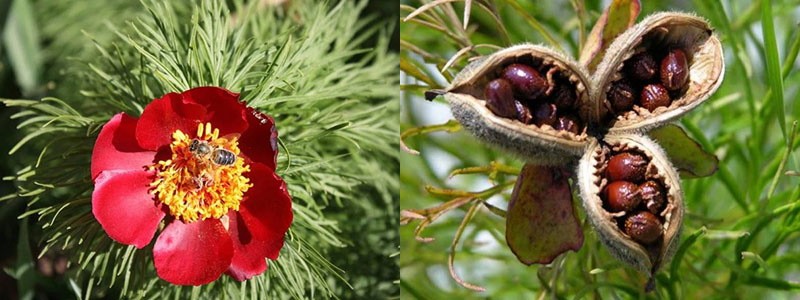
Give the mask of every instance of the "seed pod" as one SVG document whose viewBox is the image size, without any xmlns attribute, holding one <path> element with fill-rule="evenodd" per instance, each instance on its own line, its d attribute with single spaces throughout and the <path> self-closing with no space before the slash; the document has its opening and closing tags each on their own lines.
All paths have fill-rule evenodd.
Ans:
<svg viewBox="0 0 800 300">
<path fill-rule="evenodd" d="M 593 143 L 578 164 L 577 178 L 583 205 L 589 220 L 602 242 L 613 256 L 639 270 L 652 275 L 672 257 L 679 241 L 684 210 L 679 178 L 676 171 L 672 166 L 661 149 L 655 142 L 643 136 L 635 135 L 606 135 L 605 142 L 610 146 L 604 146 L 600 143 Z M 658 218 L 661 223 L 661 234 L 654 240 L 644 243 L 634 238 L 619 227 L 620 222 L 625 220 L 626 212 L 610 212 L 604 206 L 601 192 L 609 185 L 609 180 L 604 177 L 606 166 L 612 153 L 629 152 L 640 153 L 650 160 L 644 178 L 663 183 L 666 201 L 665 207 Z M 653 237 L 649 227 L 637 233 Z M 631 225 L 642 224 L 638 222 Z"/>
<path fill-rule="evenodd" d="M 557 130 L 551 126 L 543 126 L 529 125 L 499 116 L 486 107 L 486 100 L 483 92 L 489 82 L 500 77 L 507 66 L 517 63 L 522 63 L 537 68 L 542 75 L 549 73 L 558 85 L 563 85 L 575 95 L 574 106 L 577 110 L 577 124 L 584 126 L 589 123 L 584 116 L 598 115 L 589 111 L 599 110 L 598 103 L 590 102 L 588 96 L 588 74 L 582 66 L 554 51 L 544 47 L 532 45 L 519 45 L 501 50 L 484 58 L 474 61 L 457 75 L 446 90 L 445 97 L 449 102 L 454 116 L 467 130 L 485 142 L 495 145 L 512 153 L 519 155 L 525 160 L 550 165 L 557 165 L 569 163 L 582 155 L 588 143 L 588 136 L 582 127 L 575 131 L 569 130 Z"/>
<path fill-rule="evenodd" d="M 724 71 L 724 62 L 721 44 L 705 20 L 690 14 L 667 12 L 652 15 L 627 30 L 612 42 L 592 78 L 591 97 L 607 103 L 601 106 L 600 116 L 592 119 L 603 120 L 605 115 L 614 114 L 613 127 L 609 129 L 609 133 L 643 133 L 669 122 L 686 113 L 704 101 L 715 92 L 721 82 Z M 614 82 L 626 78 L 625 62 L 641 52 L 664 53 L 664 49 L 683 49 L 688 63 L 689 78 L 682 90 L 676 94 L 669 105 L 652 111 L 643 108 L 635 107 L 630 111 L 615 114 L 610 110 L 613 106 L 607 96 Z"/>
</svg>

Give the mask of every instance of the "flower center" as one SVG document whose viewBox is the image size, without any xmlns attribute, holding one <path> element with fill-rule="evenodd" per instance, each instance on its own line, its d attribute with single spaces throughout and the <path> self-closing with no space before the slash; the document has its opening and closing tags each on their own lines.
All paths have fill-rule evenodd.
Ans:
<svg viewBox="0 0 800 300">
<path fill-rule="evenodd" d="M 219 130 L 212 128 L 210 123 L 201 124 L 198 127 L 196 138 L 191 137 L 179 130 L 175 131 L 172 135 L 173 140 L 170 146 L 172 153 L 171 159 L 155 163 L 149 169 L 157 171 L 156 178 L 151 184 L 151 192 L 158 200 L 169 208 L 170 214 L 186 223 L 212 218 L 221 218 L 231 209 L 238 211 L 243 195 L 252 185 L 247 177 L 241 175 L 250 169 L 239 156 L 237 137 L 231 138 L 219 137 Z"/>
</svg>

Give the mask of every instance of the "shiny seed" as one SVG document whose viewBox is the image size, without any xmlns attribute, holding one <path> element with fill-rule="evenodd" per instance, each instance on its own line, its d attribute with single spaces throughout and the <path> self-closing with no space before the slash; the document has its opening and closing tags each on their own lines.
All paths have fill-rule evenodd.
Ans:
<svg viewBox="0 0 800 300">
<path fill-rule="evenodd" d="M 548 87 L 547 80 L 535 69 L 533 67 L 521 64 L 512 64 L 503 69 L 502 77 L 509 81 L 513 86 L 515 94 L 521 99 L 536 100 L 544 94 Z"/>
<path fill-rule="evenodd" d="M 659 84 L 650 84 L 645 86 L 642 90 L 641 94 L 640 101 L 641 106 L 647 109 L 652 112 L 658 107 L 667 106 L 671 105 L 671 99 L 667 90 L 663 85 Z"/>
<path fill-rule="evenodd" d="M 663 187 L 657 181 L 649 180 L 639 186 L 639 190 L 642 201 L 646 207 L 648 211 L 656 215 L 660 214 L 663 209 L 665 205 L 666 201 L 665 193 Z"/>
<path fill-rule="evenodd" d="M 607 98 L 611 103 L 613 110 L 618 113 L 629 110 L 633 107 L 635 97 L 633 88 L 628 84 L 622 81 L 618 81 L 613 83 L 610 89 L 607 94 Z"/>
<path fill-rule="evenodd" d="M 661 61 L 661 70 L 660 75 L 661 81 L 666 89 L 673 91 L 681 90 L 689 79 L 688 62 L 684 51 L 680 49 L 671 49 Z"/>
<path fill-rule="evenodd" d="M 533 116 L 534 114 L 534 121 L 537 126 L 541 126 L 545 124 L 552 126 L 554 126 L 557 120 L 557 108 L 555 104 L 547 103 L 543 103 L 538 105 L 534 111 Z"/>
<path fill-rule="evenodd" d="M 531 124 L 533 120 L 533 117 L 531 112 L 528 107 L 527 107 L 517 100 L 514 100 L 515 107 L 517 114 L 517 120 L 518 120 L 523 123 L 527 124 Z"/>
<path fill-rule="evenodd" d="M 656 61 L 650 53 L 646 52 L 642 52 L 634 56 L 626 62 L 626 67 L 629 74 L 633 79 L 640 81 L 647 81 L 653 78 L 658 72 L 658 66 Z"/>
<path fill-rule="evenodd" d="M 622 152 L 611 157 L 607 163 L 606 176 L 610 181 L 614 181 L 623 180 L 637 183 L 642 181 L 648 164 L 647 159 L 641 155 L 629 152 Z"/>
<path fill-rule="evenodd" d="M 487 107 L 495 114 L 501 117 L 508 118 L 517 118 L 518 114 L 514 101 L 512 88 L 510 84 L 506 79 L 499 78 L 489 82 L 485 89 L 485 96 L 487 100 Z"/>
<path fill-rule="evenodd" d="M 656 241 L 662 234 L 662 223 L 656 216 L 648 211 L 642 211 L 628 217 L 625 221 L 624 228 L 626 234 L 627 234 L 633 239 L 643 244 L 650 244 Z"/>
<path fill-rule="evenodd" d="M 636 184 L 626 181 L 613 181 L 605 188 L 605 197 L 608 210 L 612 212 L 627 211 L 632 211 L 638 206 L 641 200 L 639 193 L 639 188 Z"/>
<path fill-rule="evenodd" d="M 571 109 L 575 106 L 576 98 L 577 98 L 574 89 L 565 85 L 557 85 L 554 90 L 553 95 L 553 101 L 559 110 L 567 110 Z"/>
<path fill-rule="evenodd" d="M 554 127 L 556 130 L 560 130 L 572 132 L 574 134 L 580 134 L 580 126 L 576 118 L 569 116 L 560 116 L 556 122 Z"/>
</svg>

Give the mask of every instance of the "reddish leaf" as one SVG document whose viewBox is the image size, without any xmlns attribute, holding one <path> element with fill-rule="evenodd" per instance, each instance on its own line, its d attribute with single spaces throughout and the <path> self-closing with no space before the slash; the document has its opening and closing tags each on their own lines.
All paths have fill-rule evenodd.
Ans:
<svg viewBox="0 0 800 300">
<path fill-rule="evenodd" d="M 583 233 L 573 208 L 572 195 L 565 170 L 559 167 L 539 166 L 527 163 L 523 168 L 517 180 L 508 209 L 506 219 L 506 239 L 509 246 L 512 251 L 522 263 L 528 265 L 536 263 L 543 264 L 550 263 L 555 257 L 568 250 L 577 251 L 583 244 Z"/>
<path fill-rule="evenodd" d="M 594 71 L 595 66 L 600 62 L 607 48 L 616 37 L 630 27 L 634 25 L 637 17 L 641 10 L 641 6 L 639 0 L 614 0 L 600 17 L 588 36 L 580 55 L 580 63 L 588 67 L 590 71 Z"/>
<path fill-rule="evenodd" d="M 687 178 L 697 178 L 709 176 L 717 171 L 719 160 L 715 155 L 706 151 L 695 141 L 686 134 L 683 129 L 673 124 L 656 129 L 647 134 L 657 141 L 665 151 L 673 164 L 679 171 L 682 177 Z"/>
</svg>

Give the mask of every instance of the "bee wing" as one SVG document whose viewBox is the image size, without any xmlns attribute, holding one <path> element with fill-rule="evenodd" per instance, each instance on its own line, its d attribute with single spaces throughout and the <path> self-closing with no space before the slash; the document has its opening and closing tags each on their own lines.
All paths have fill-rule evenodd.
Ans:
<svg viewBox="0 0 800 300">
<path fill-rule="evenodd" d="M 235 139 L 237 140 L 240 138 L 241 134 L 242 133 L 231 133 L 223 136 L 220 138 L 223 138 L 227 140 L 231 141 Z"/>
</svg>

